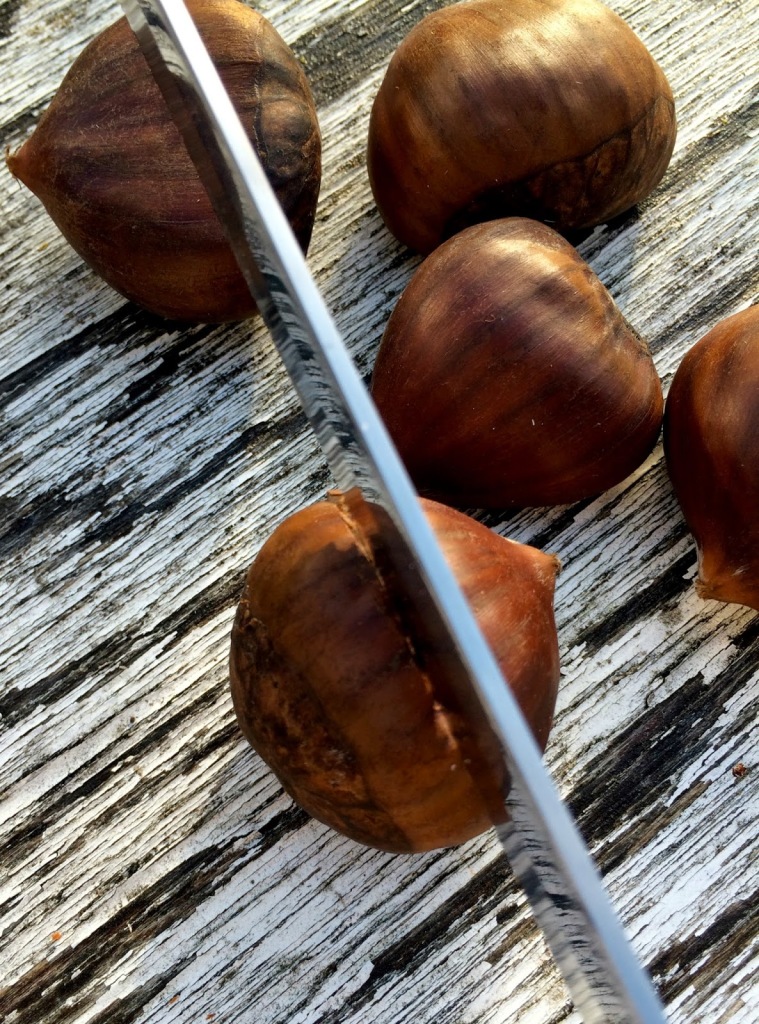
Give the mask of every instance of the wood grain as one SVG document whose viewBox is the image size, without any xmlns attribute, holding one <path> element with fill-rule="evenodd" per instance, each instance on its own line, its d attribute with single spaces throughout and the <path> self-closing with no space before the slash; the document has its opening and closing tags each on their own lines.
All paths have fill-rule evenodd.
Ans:
<svg viewBox="0 0 759 1024">
<path fill-rule="evenodd" d="M 443 853 L 401 858 L 360 848 L 306 818 L 239 736 L 228 695 L 229 630 L 247 564 L 279 519 L 322 494 L 330 478 L 261 324 L 183 329 L 129 306 L 83 266 L 30 195 L 6 173 L 0 177 L 0 551 L 2 555 L 0 642 L 0 1018 L 16 1024 L 222 1024 L 498 1024 L 579 1021 L 492 835 Z M 701 601 L 694 593 L 695 554 L 657 450 L 638 472 L 613 491 L 577 506 L 479 517 L 498 531 L 558 553 L 564 565 L 556 601 L 563 669 L 559 713 L 546 758 L 599 863 L 640 958 L 653 972 L 673 1024 L 752 1024 L 759 1019 L 759 760 L 759 618 L 747 609 Z M 660 188 L 633 214 L 592 234 L 579 247 L 650 346 L 666 388 L 684 352 L 718 320 L 756 300 L 759 283 L 759 6 L 744 0 L 613 0 L 664 67 L 675 92 L 680 128 L 673 162 Z M 325 147 L 323 186 L 310 263 L 362 372 L 368 376 L 387 315 L 418 262 L 390 238 L 374 209 L 363 162 L 368 114 L 387 59 L 408 28 L 439 2 L 269 0 L 259 5 L 303 60 L 317 96 Z M 111 0 L 6 0 L 0 4 L 0 128 L 4 148 L 22 142 L 85 41 L 119 14 Z"/>
</svg>

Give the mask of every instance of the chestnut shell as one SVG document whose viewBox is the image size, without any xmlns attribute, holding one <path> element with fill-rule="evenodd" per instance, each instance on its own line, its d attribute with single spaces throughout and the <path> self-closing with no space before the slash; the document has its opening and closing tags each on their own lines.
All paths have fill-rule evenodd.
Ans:
<svg viewBox="0 0 759 1024">
<path fill-rule="evenodd" d="M 697 591 L 700 597 L 743 604 L 759 610 L 759 306 L 753 306 L 720 322 L 685 355 L 673 378 L 666 405 L 664 424 L 664 445 L 668 471 L 681 509 L 698 548 Z"/>
<path fill-rule="evenodd" d="M 256 311 L 254 303 L 183 142 L 126 19 L 121 19 L 93 39 L 73 64 L 30 139 L 6 160 L 11 171 L 39 197 L 69 243 L 101 277 L 126 297 L 160 315 L 194 322 L 241 320 Z M 321 176 L 321 143 L 315 107 L 303 70 L 273 26 L 262 16 L 237 0 L 189 0 L 188 6 L 302 248 L 307 249 L 314 220 Z"/>
<path fill-rule="evenodd" d="M 459 506 L 511 508 L 569 503 L 593 496 L 622 481 L 644 461 L 658 439 L 663 409 L 661 385 L 648 347 L 619 312 L 607 290 L 574 248 L 548 226 L 521 217 L 471 226 L 443 244 L 418 268 L 390 316 L 377 356 L 372 381 L 372 395 L 411 476 L 422 493 Z"/>
<path fill-rule="evenodd" d="M 230 664 L 232 696 L 241 730 L 291 795 L 311 815 L 358 842 L 393 852 L 413 852 L 458 844 L 487 829 L 493 821 L 465 766 L 476 750 L 485 760 L 485 772 L 500 795 L 507 788 L 502 761 L 491 736 L 480 733 L 454 708 L 415 645 L 384 576 L 367 552 L 366 537 L 339 497 L 310 506 L 284 521 L 268 540 L 251 566 L 233 627 Z M 551 727 L 559 675 L 559 658 L 553 611 L 553 589 L 558 560 L 533 548 L 504 539 L 460 512 L 426 501 L 423 509 L 542 750 Z"/>
<path fill-rule="evenodd" d="M 663 72 L 628 24 L 597 0 L 465 0 L 429 14 L 406 36 L 391 60 L 372 109 L 368 143 L 368 172 L 379 212 L 397 239 L 424 254 L 461 228 L 488 219 L 517 215 L 543 220 L 562 230 L 589 228 L 621 214 L 648 195 L 662 178 L 672 154 L 676 131 L 673 95 Z"/>
</svg>

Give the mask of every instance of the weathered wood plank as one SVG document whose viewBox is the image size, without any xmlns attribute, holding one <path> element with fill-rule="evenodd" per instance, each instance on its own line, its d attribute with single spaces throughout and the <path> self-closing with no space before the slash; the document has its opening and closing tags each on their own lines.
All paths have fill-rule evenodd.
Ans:
<svg viewBox="0 0 759 1024">
<path fill-rule="evenodd" d="M 228 633 L 245 567 L 278 519 L 322 493 L 329 478 L 261 325 L 181 329 L 127 305 L 81 265 L 34 200 L 6 175 L 0 186 L 0 392 L 1 440 L 0 811 L 4 840 L 0 876 L 0 1017 L 23 1024 L 233 1021 L 245 1024 L 378 1024 L 578 1020 L 491 836 L 458 850 L 403 859 L 362 849 L 304 817 L 238 736 L 227 691 Z M 564 680 L 548 761 L 598 860 L 641 958 L 652 970 L 674 1022 L 754 1024 L 759 1017 L 757 786 L 759 625 L 750 610 L 700 601 L 692 589 L 696 557 L 669 486 L 660 447 L 631 479 L 599 499 L 569 508 L 480 517 L 499 531 L 557 552 L 565 563 L 556 594 Z M 756 4 L 622 0 L 614 4 L 657 55 L 675 89 L 681 128 L 673 163 L 663 184 L 635 215 L 594 233 L 580 247 L 633 323 L 649 340 L 666 386 L 686 349 L 719 319 L 757 299 L 759 237 L 758 10 Z M 324 184 L 310 262 L 362 371 L 368 375 L 386 317 L 418 261 L 389 238 L 374 209 L 362 162 L 370 105 L 390 52 L 411 24 L 438 3 L 292 1 L 260 5 L 300 55 L 315 87 L 325 142 Z M 21 142 L 84 42 L 119 13 L 111 0 L 8 0 L 0 6 L 0 129 L 4 146 Z"/>
</svg>

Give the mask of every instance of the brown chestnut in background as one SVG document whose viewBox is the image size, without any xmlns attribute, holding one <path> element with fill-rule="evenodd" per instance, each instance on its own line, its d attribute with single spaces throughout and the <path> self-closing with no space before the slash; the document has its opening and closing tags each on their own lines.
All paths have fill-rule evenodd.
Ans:
<svg viewBox="0 0 759 1024">
<path fill-rule="evenodd" d="M 368 553 L 367 535 L 339 495 L 290 516 L 270 537 L 251 566 L 232 632 L 230 671 L 234 705 L 242 731 L 294 799 L 313 816 L 360 843 L 395 852 L 419 851 L 459 844 L 490 827 L 492 820 L 466 766 L 474 745 L 496 792 L 505 793 L 504 764 L 494 743 L 452 707 L 430 666 L 425 664 L 382 575 Z M 499 536 L 464 514 L 431 502 L 423 502 L 424 511 L 541 748 L 545 748 L 554 713 L 560 663 L 552 604 L 557 558 Z"/>
<path fill-rule="evenodd" d="M 95 37 L 76 60 L 30 139 L 6 160 L 9 167 L 40 199 L 67 240 L 101 277 L 128 298 L 160 315 L 191 321 L 224 321 L 242 319 L 255 311 L 255 304 L 163 98 L 125 18 Z M 294 55 L 267 19 L 237 0 L 189 0 L 188 6 L 302 248 L 308 248 L 320 186 L 321 146 L 315 107 L 306 78 Z"/>
<path fill-rule="evenodd" d="M 701 597 L 743 604 L 759 610 L 759 306 L 753 306 L 720 322 L 689 351 L 677 369 L 667 399 L 664 424 L 664 444 L 668 471 L 685 520 L 696 541 L 698 556 L 697 591 Z"/>
<path fill-rule="evenodd" d="M 558 230 L 589 228 L 617 216 L 647 196 L 662 178 L 673 151 L 676 129 L 673 95 L 662 71 L 628 24 L 597 0 L 467 0 L 428 14 L 408 35 L 393 55 L 371 111 L 368 147 L 368 172 L 379 211 L 393 235 L 410 247 L 425 254 L 462 227 L 499 216 L 522 215 L 552 223 Z"/>
<path fill-rule="evenodd" d="M 506 508 L 570 503 L 597 494 L 622 481 L 646 458 L 657 440 L 664 406 L 660 382 L 647 346 L 626 321 L 597 277 L 570 244 L 548 226 L 523 218 L 510 218 L 474 226 L 459 233 L 428 256 L 405 289 L 386 326 L 372 378 L 372 396 L 419 491 L 455 505 Z"/>
</svg>

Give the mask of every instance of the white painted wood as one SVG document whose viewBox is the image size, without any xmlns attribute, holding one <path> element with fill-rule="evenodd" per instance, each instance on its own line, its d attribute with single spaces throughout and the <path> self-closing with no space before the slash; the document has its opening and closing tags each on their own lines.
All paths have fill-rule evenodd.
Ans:
<svg viewBox="0 0 759 1024">
<path fill-rule="evenodd" d="M 329 480 L 270 342 L 259 324 L 180 331 L 137 313 L 81 264 L 33 198 L 5 173 L 0 176 L 0 544 L 3 572 L 0 582 L 0 821 L 6 841 L 0 859 L 0 1017 L 17 1024 L 232 1022 L 236 1024 L 465 1024 L 539 1024 L 578 1019 L 490 835 L 444 853 L 399 858 L 361 848 L 298 814 L 236 730 L 227 687 L 228 636 L 243 570 L 278 520 L 321 494 Z M 696 560 L 668 483 L 660 446 L 632 479 L 588 505 L 485 519 L 515 539 L 549 545 L 564 561 L 556 601 L 563 669 L 559 711 L 547 758 L 563 794 L 573 803 L 639 954 L 661 984 L 672 1024 L 754 1024 L 759 1019 L 758 854 L 759 629 L 755 612 L 699 600 L 690 584 Z M 649 340 L 666 387 L 686 349 L 724 316 L 757 299 L 759 237 L 758 6 L 744 2 L 621 0 L 613 4 L 655 53 L 675 89 L 680 125 L 676 154 L 664 182 L 631 223 L 598 230 L 580 247 L 628 317 Z M 325 174 L 310 262 L 362 371 L 369 374 L 385 319 L 418 262 L 389 237 L 374 209 L 363 165 L 368 114 L 398 26 L 420 18 L 425 6 L 305 0 L 260 5 L 300 54 L 320 92 Z M 118 14 L 111 0 L 6 0 L 0 6 L 0 118 L 5 146 L 19 145 L 85 41 Z M 326 71 L 348 66 L 340 89 Z"/>
</svg>

